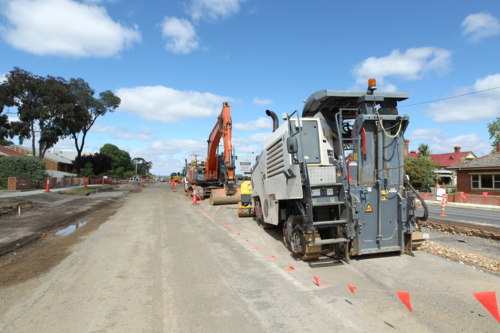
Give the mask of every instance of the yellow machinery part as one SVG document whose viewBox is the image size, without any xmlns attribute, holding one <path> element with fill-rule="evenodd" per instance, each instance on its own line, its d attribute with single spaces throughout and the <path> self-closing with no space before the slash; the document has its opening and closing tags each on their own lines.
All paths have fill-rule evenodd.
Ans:
<svg viewBox="0 0 500 333">
<path fill-rule="evenodd" d="M 241 186 L 241 193 L 242 195 L 247 194 L 251 195 L 252 193 L 252 188 L 251 181 L 244 181 Z"/>
<path fill-rule="evenodd" d="M 251 217 L 255 216 L 255 212 L 252 206 L 253 205 L 243 206 L 241 202 L 238 202 L 238 217 Z"/>
</svg>

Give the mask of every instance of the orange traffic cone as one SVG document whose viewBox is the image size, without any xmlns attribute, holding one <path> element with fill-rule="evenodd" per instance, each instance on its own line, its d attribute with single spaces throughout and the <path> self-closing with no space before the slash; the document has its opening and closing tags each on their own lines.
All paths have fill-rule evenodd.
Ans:
<svg viewBox="0 0 500 333">
<path fill-rule="evenodd" d="M 446 216 L 445 213 L 445 198 L 443 193 L 442 200 L 442 212 L 440 216 Z"/>
</svg>

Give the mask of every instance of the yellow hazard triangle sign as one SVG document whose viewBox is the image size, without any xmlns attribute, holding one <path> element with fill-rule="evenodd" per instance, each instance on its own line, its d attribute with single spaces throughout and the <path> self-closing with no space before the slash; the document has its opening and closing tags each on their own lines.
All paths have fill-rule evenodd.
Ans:
<svg viewBox="0 0 500 333">
<path fill-rule="evenodd" d="M 368 203 L 366 209 L 365 208 L 365 213 L 371 212 L 375 212 L 374 211 L 370 203 Z"/>
</svg>

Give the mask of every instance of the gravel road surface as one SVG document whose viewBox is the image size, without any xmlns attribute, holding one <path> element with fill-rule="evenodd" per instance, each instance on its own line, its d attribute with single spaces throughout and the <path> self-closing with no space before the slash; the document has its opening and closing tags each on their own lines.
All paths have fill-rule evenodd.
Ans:
<svg viewBox="0 0 500 333">
<path fill-rule="evenodd" d="M 312 262 L 302 262 L 293 257 L 281 242 L 281 230 L 259 228 L 251 218 L 238 219 L 236 205 L 223 206 L 193 205 L 189 199 L 166 184 L 154 184 L 128 196 L 120 209 L 97 229 L 75 241 L 68 256 L 48 272 L 24 282 L 0 288 L 0 332 L 316 332 L 492 332 L 500 330 L 500 325 L 473 296 L 473 292 L 499 290 L 500 278 L 416 250 L 415 256 L 383 255 L 363 257 L 345 265 L 328 258 Z M 410 292 L 412 314 L 398 298 L 396 291 Z M 357 286 L 354 298 L 347 285 Z M 316 285 L 313 276 L 317 276 L 322 287 Z M 294 271 L 283 271 L 293 265 Z"/>
</svg>

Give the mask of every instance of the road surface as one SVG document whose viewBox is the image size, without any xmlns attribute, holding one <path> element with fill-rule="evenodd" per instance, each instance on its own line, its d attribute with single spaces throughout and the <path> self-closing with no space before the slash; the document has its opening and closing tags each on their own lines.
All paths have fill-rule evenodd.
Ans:
<svg viewBox="0 0 500 333">
<path fill-rule="evenodd" d="M 450 205 L 445 205 L 445 217 L 441 217 L 442 209 L 442 205 L 432 204 L 427 204 L 429 213 L 429 217 L 458 221 L 477 223 L 483 223 L 498 226 L 500 226 L 500 210 L 486 209 L 479 208 L 457 207 Z M 423 215 L 423 209 L 421 208 L 417 210 L 417 215 Z"/>
<path fill-rule="evenodd" d="M 166 184 L 154 184 L 126 198 L 122 208 L 98 228 L 73 246 L 68 256 L 48 272 L 30 280 L 0 289 L 0 332 L 366 332 L 491 332 L 500 330 L 500 325 L 473 296 L 473 292 L 499 290 L 500 278 L 416 250 L 415 256 L 383 255 L 363 257 L 348 264 L 338 263 L 328 258 L 313 262 L 302 262 L 293 257 L 282 244 L 280 229 L 262 230 L 250 218 L 238 219 L 236 205 L 222 206 L 193 206 L 189 199 Z M 412 314 L 400 300 L 396 291 L 410 292 Z M 316 285 L 313 276 L 318 276 L 321 287 Z M 356 286 L 354 297 L 348 285 Z M 283 271 L 293 265 L 294 271 Z"/>
</svg>

